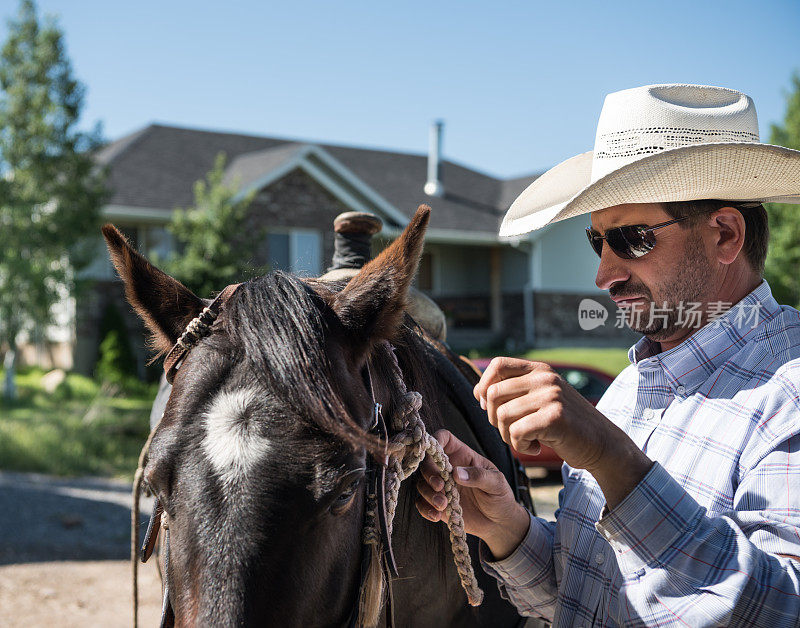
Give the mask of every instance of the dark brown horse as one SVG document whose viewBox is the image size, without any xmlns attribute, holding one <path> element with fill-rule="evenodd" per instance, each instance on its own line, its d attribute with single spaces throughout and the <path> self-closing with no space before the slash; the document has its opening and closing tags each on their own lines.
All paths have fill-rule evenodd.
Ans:
<svg viewBox="0 0 800 628">
<path fill-rule="evenodd" d="M 348 624 L 359 594 L 365 500 L 364 473 L 368 456 L 380 451 L 381 443 L 368 432 L 373 400 L 362 374 L 369 364 L 376 400 L 383 404 L 384 416 L 391 417 L 399 400 L 389 385 L 391 361 L 384 339 L 392 342 L 408 388 L 424 395 L 421 416 L 429 432 L 447 426 L 473 446 L 490 454 L 511 480 L 514 467 L 496 432 L 466 422 L 464 416 L 477 410 L 467 381 L 432 347 L 403 309 L 421 252 L 430 209 L 421 208 L 401 236 L 347 284 L 325 284 L 275 272 L 241 285 L 226 303 L 211 332 L 188 353 L 179 368 L 164 416 L 153 435 L 144 477 L 169 519 L 170 555 L 166 571 L 177 626 L 210 625 L 326 626 Z M 408 480 L 402 486 L 392 539 L 400 576 L 393 581 L 394 615 L 397 626 L 515 626 L 521 621 L 514 608 L 500 597 L 496 584 L 478 567 L 476 542 L 470 542 L 476 573 L 486 596 L 481 607 L 469 608 L 452 562 L 446 527 L 426 522 L 414 509 L 415 479 Z M 208 303 L 153 266 L 132 249 L 117 230 L 107 225 L 103 231 L 129 300 L 148 327 L 155 350 L 165 354 Z"/>
</svg>

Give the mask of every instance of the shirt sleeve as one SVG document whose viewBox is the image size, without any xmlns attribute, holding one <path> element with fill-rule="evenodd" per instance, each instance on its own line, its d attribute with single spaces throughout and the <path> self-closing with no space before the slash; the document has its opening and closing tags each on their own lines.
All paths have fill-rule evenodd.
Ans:
<svg viewBox="0 0 800 628">
<path fill-rule="evenodd" d="M 776 443 L 743 475 L 734 495 L 734 509 L 712 518 L 661 465 L 656 462 L 641 483 L 611 512 L 602 516 L 596 527 L 613 548 L 624 580 L 620 593 L 631 613 L 661 625 L 716 626 L 800 626 L 800 562 L 780 554 L 800 556 L 800 435 L 793 434 Z"/>
<path fill-rule="evenodd" d="M 480 542 L 480 558 L 483 569 L 498 580 L 498 587 L 503 598 L 509 600 L 522 616 L 541 617 L 552 620 L 558 594 L 554 567 L 553 544 L 556 524 L 530 514 L 530 524 L 527 534 L 521 543 L 511 555 L 500 561 L 493 561 L 491 552 L 484 542 Z"/>
</svg>

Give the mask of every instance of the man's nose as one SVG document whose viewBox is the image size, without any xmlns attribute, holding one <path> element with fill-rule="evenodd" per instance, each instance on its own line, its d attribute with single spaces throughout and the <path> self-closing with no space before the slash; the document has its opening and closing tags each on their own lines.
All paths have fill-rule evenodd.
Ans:
<svg viewBox="0 0 800 628">
<path fill-rule="evenodd" d="M 630 277 L 630 273 L 627 268 L 624 260 L 617 256 L 604 241 L 600 261 L 595 281 L 597 287 L 603 290 L 607 290 L 615 283 L 627 281 Z"/>
</svg>

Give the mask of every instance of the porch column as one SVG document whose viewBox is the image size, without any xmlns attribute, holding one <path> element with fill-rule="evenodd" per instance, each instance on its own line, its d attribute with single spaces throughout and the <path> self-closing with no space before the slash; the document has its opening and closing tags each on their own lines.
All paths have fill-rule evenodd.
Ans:
<svg viewBox="0 0 800 628">
<path fill-rule="evenodd" d="M 537 264 L 537 259 L 540 248 L 537 241 L 531 239 L 529 246 L 529 255 L 528 282 L 524 285 L 523 294 L 524 330 L 525 343 L 528 348 L 532 348 L 535 344 L 536 339 L 535 320 L 534 297 L 534 292 L 541 282 L 537 280 L 540 269 L 540 264 Z"/>
<path fill-rule="evenodd" d="M 502 267 L 501 248 L 496 246 L 490 247 L 490 313 L 491 329 L 493 333 L 498 333 L 502 332 L 503 324 L 502 297 L 501 283 L 502 279 Z"/>
</svg>

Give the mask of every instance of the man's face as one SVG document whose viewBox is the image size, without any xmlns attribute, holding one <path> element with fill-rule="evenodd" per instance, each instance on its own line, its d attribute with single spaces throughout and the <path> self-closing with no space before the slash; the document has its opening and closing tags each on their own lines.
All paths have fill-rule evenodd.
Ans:
<svg viewBox="0 0 800 628">
<path fill-rule="evenodd" d="M 659 342 L 675 340 L 688 336 L 701 325 L 690 312 L 692 307 L 703 312 L 707 303 L 713 299 L 714 273 L 701 233 L 702 226 L 687 228 L 678 223 L 655 230 L 656 243 L 654 248 L 642 257 L 630 260 L 619 258 L 604 241 L 596 282 L 598 287 L 609 291 L 610 296 L 626 314 L 626 322 L 633 330 Z M 658 203 L 617 205 L 591 214 L 592 228 L 601 234 L 614 227 L 629 225 L 653 225 L 673 219 Z"/>
</svg>

